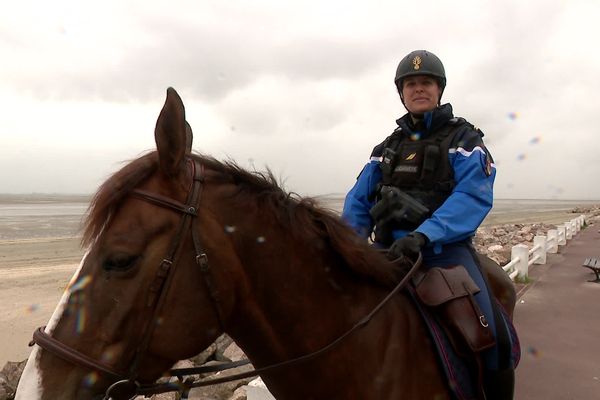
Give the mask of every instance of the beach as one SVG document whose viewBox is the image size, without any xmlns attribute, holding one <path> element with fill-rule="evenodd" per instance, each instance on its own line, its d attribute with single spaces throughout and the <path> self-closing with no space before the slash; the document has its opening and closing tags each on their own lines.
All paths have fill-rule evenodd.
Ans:
<svg viewBox="0 0 600 400">
<path fill-rule="evenodd" d="M 4 198 L 0 196 L 0 367 L 8 361 L 23 361 L 31 351 L 28 345 L 34 329 L 47 323 L 67 284 L 76 269 L 83 254 L 80 244 L 80 227 L 82 215 L 87 207 L 86 199 L 69 199 L 57 198 L 54 202 L 46 200 L 28 201 Z M 543 203 L 539 201 L 515 201 L 506 203 L 500 202 L 484 223 L 488 225 L 515 223 L 541 223 L 556 224 L 563 223 L 579 215 L 569 212 L 576 207 L 588 205 L 595 202 L 572 201 Z M 322 202 L 326 206 L 337 211 L 341 210 L 341 200 L 336 198 Z"/>
<path fill-rule="evenodd" d="M 64 238 L 60 239 L 45 239 L 10 241 L 0 242 L 0 327 L 0 367 L 8 361 L 21 361 L 27 357 L 30 350 L 27 345 L 35 328 L 46 324 L 76 268 L 82 255 L 78 238 Z"/>
<path fill-rule="evenodd" d="M 82 217 L 88 205 L 89 196 L 39 195 L 0 195 L 0 368 L 8 361 L 21 361 L 27 357 L 30 351 L 28 345 L 34 329 L 47 323 L 83 254 L 80 244 L 80 230 Z"/>
</svg>

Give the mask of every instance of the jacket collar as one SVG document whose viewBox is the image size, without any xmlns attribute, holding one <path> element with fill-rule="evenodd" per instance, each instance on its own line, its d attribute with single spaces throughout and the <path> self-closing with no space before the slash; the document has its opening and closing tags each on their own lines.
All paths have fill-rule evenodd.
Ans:
<svg viewBox="0 0 600 400">
<path fill-rule="evenodd" d="M 428 136 L 443 126 L 451 119 L 454 117 L 451 104 L 447 103 L 437 107 L 433 110 L 424 114 L 422 119 L 414 123 L 410 113 L 405 114 L 404 116 L 396 120 L 396 122 L 403 132 L 412 137 L 418 137 L 423 138 Z"/>
</svg>

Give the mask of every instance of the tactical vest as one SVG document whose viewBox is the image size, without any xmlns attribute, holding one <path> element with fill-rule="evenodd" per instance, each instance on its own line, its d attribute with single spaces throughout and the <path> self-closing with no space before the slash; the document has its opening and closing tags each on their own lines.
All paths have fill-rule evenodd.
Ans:
<svg viewBox="0 0 600 400">
<path fill-rule="evenodd" d="M 468 122 L 461 118 L 451 118 L 445 126 L 435 133 L 424 139 L 414 141 L 404 132 L 399 127 L 384 143 L 384 148 L 380 165 L 382 173 L 382 180 L 376 193 L 377 202 L 371 211 L 376 225 L 376 240 L 382 243 L 390 242 L 391 230 L 401 229 L 406 230 L 414 230 L 426 219 L 430 217 L 447 199 L 455 186 L 454 175 L 448 159 L 450 146 L 456 134 L 471 126 Z M 416 208 L 407 206 L 407 198 L 409 203 L 413 203 L 420 212 L 414 213 L 406 212 Z M 398 213 L 399 207 L 403 211 Z M 395 200 L 390 202 L 392 196 Z M 381 202 L 390 203 L 385 205 Z"/>
</svg>

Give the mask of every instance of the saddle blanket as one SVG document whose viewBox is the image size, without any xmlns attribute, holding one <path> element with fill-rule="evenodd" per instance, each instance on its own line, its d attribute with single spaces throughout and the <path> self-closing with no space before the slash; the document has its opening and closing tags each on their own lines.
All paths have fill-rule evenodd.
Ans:
<svg viewBox="0 0 600 400">
<path fill-rule="evenodd" d="M 447 378 L 449 387 L 457 400 L 476 400 L 480 398 L 479 379 L 479 372 L 477 364 L 473 358 L 468 358 L 458 355 L 451 344 L 450 340 L 444 330 L 440 325 L 437 319 L 430 310 L 417 300 L 416 294 L 412 288 L 408 288 L 408 292 L 420 313 L 424 321 L 437 352 L 439 362 Z M 497 303 L 496 309 L 500 311 L 507 327 L 511 344 L 510 355 L 501 354 L 500 357 L 509 357 L 515 369 L 519 362 L 521 353 L 519 340 L 515 329 L 508 315 L 501 304 Z"/>
</svg>

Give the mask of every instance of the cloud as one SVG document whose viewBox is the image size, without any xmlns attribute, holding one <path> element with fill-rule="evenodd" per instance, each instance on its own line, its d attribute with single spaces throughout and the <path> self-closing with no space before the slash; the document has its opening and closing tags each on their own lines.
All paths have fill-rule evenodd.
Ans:
<svg viewBox="0 0 600 400">
<path fill-rule="evenodd" d="M 0 145 L 15 152 L 11 163 L 24 164 L 16 155 L 33 143 L 31 158 L 61 154 L 43 168 L 64 172 L 78 161 L 63 148 L 89 154 L 102 151 L 107 157 L 86 165 L 90 176 L 105 177 L 106 164 L 128 158 L 124 148 L 134 155 L 153 146 L 152 131 L 168 85 L 176 88 L 182 97 L 196 137 L 195 149 L 220 157 L 232 156 L 244 165 L 269 166 L 288 180 L 290 189 L 306 193 L 347 191 L 374 145 L 382 141 L 394 128 L 394 120 L 405 112 L 392 84 L 397 62 L 412 49 L 425 48 L 439 55 L 445 65 L 449 82 L 443 99 L 453 104 L 455 112 L 481 128 L 499 167 L 497 193 L 504 197 L 543 196 L 550 186 L 535 183 L 540 176 L 574 195 L 589 194 L 584 181 L 600 171 L 593 161 L 600 139 L 593 134 L 599 85 L 600 55 L 594 52 L 600 6 L 586 0 L 563 1 L 498 2 L 469 0 L 457 2 L 327 2 L 311 1 L 279 3 L 267 0 L 222 2 L 177 0 L 168 3 L 107 1 L 96 4 L 66 1 L 44 4 L 26 0 L 11 5 L 11 13 L 0 14 L 0 52 L 10 55 L 0 65 L 0 105 L 8 111 L 0 124 Z M 4 188 L 16 187 L 16 180 L 0 175 Z M 22 181 L 36 181 L 35 173 L 24 168 Z M 532 136 L 541 138 L 534 146 L 530 143 Z"/>
<path fill-rule="evenodd" d="M 21 40 L 4 44 L 17 53 L 22 62 L 8 63 L 1 69 L 4 82 L 39 98 L 57 98 L 75 100 L 99 99 L 112 102 L 149 101 L 155 98 L 156 89 L 174 86 L 189 88 L 195 96 L 206 101 L 218 100 L 235 90 L 245 87 L 266 76 L 279 76 L 299 82 L 336 78 L 357 78 L 386 58 L 380 48 L 367 41 L 354 38 L 330 38 L 321 34 L 290 31 L 264 14 L 253 20 L 246 15 L 231 15 L 231 9 L 218 11 L 228 15 L 228 20 L 211 9 L 204 16 L 201 8 L 191 12 L 199 18 L 184 18 L 173 15 L 159 16 L 142 13 L 129 24 L 117 18 L 107 36 L 94 34 L 99 22 L 91 21 L 88 27 L 79 21 L 69 26 L 57 22 L 55 27 L 46 25 L 27 35 Z M 90 10 L 81 10 L 83 20 L 90 18 Z"/>
</svg>

